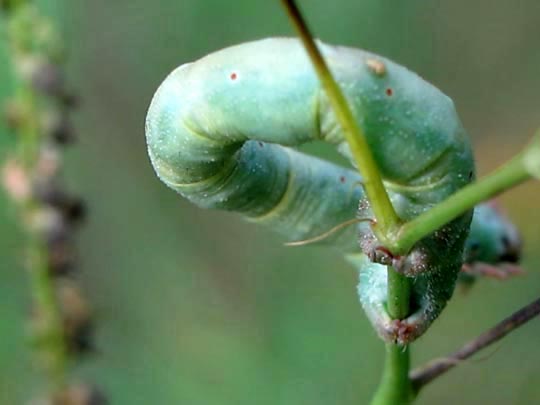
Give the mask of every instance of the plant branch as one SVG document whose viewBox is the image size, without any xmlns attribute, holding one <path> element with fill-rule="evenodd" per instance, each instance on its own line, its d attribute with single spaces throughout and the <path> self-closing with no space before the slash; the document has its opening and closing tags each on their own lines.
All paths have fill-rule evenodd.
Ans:
<svg viewBox="0 0 540 405">
<path fill-rule="evenodd" d="M 408 374 L 410 367 L 410 350 L 408 346 L 403 347 L 396 344 L 386 343 L 386 354 L 383 373 L 377 390 L 370 404 L 373 405 L 391 405 L 396 404 L 405 405 L 411 402 L 413 398 L 413 393 Z"/>
<path fill-rule="evenodd" d="M 434 360 L 426 365 L 414 370 L 409 374 L 411 379 L 415 393 L 419 392 L 424 386 L 445 373 L 463 361 L 469 358 L 484 348 L 494 343 L 540 314 L 540 299 L 538 299 L 519 310 L 464 346 L 454 353 L 444 358 Z"/>
<path fill-rule="evenodd" d="M 380 173 L 368 145 L 365 134 L 357 124 L 346 100 L 316 45 L 310 32 L 294 0 L 281 0 L 305 47 L 337 118 L 343 129 L 344 134 L 356 164 L 364 180 L 363 185 L 377 222 L 373 229 L 382 244 L 387 245 L 388 236 L 396 234 L 401 222 L 392 205 L 382 181 Z M 412 391 L 408 375 L 410 367 L 410 356 L 408 347 L 404 347 L 389 343 L 386 347 L 386 357 L 382 379 L 372 403 L 373 405 L 404 404 L 409 403 L 412 397 Z M 409 314 L 410 284 L 406 277 L 397 273 L 393 268 L 388 267 L 388 308 L 390 316 L 395 319 L 403 319 Z"/>
<path fill-rule="evenodd" d="M 74 234 L 84 215 L 84 203 L 80 198 L 66 191 L 61 182 L 61 149 L 74 141 L 74 135 L 69 113 L 75 106 L 75 98 L 65 86 L 63 68 L 65 61 L 62 41 L 53 21 L 29 0 L 0 0 L 0 15 L 6 23 L 5 38 L 13 73 L 14 95 L 6 102 L 5 121 L 14 138 L 14 147 L 2 167 L 2 184 L 17 210 L 21 228 L 25 233 L 26 258 L 32 307 L 31 326 L 31 340 L 35 349 L 35 357 L 47 384 L 47 397 L 37 401 L 49 403 L 73 403 L 103 397 L 96 389 L 86 384 L 74 384 L 71 380 L 70 365 L 75 356 L 92 350 L 92 313 L 72 276 L 76 268 Z"/>
<path fill-rule="evenodd" d="M 67 374 L 68 348 L 64 339 L 64 328 L 60 306 L 57 298 L 55 285 L 50 273 L 49 264 L 51 260 L 47 241 L 43 236 L 43 231 L 49 224 L 45 217 L 42 202 L 33 194 L 32 185 L 43 178 L 38 168 L 44 135 L 40 126 L 42 110 L 43 96 L 35 89 L 31 80 L 23 75 L 20 65 L 23 61 L 30 60 L 34 53 L 26 47 L 26 41 L 33 33 L 26 29 L 28 24 L 38 27 L 41 23 L 39 14 L 34 12 L 33 6 L 24 2 L 12 0 L 5 12 L 7 26 L 6 37 L 14 74 L 15 95 L 12 103 L 17 106 L 18 112 L 17 122 L 12 129 L 18 140 L 17 149 L 3 168 L 3 181 L 7 191 L 18 208 L 26 239 L 27 264 L 30 288 L 34 310 L 31 324 L 32 328 L 32 340 L 35 344 L 41 364 L 48 378 L 49 388 L 53 391 L 62 389 L 66 385 Z"/>
<path fill-rule="evenodd" d="M 315 43 L 312 36 L 297 7 L 294 0 L 281 0 L 306 49 L 337 118 L 343 129 L 344 134 L 356 164 L 364 179 L 364 187 L 378 225 L 372 228 L 381 242 L 384 246 L 390 234 L 394 234 L 400 225 L 400 221 L 384 187 L 379 170 L 368 145 L 365 135 L 354 119 L 346 99 L 333 77 Z M 372 405 L 404 404 L 410 402 L 412 395 L 412 391 L 408 375 L 410 366 L 410 359 L 409 348 L 389 343 L 386 346 L 386 357 L 382 379 L 373 400 Z M 403 319 L 409 314 L 410 287 L 408 279 L 404 276 L 388 266 L 388 313 L 395 319 Z"/>
<path fill-rule="evenodd" d="M 496 170 L 478 181 L 463 188 L 430 210 L 402 225 L 397 235 L 397 240 L 388 247 L 393 253 L 403 254 L 409 251 L 416 242 L 427 236 L 455 218 L 473 208 L 479 203 L 534 177 L 540 177 L 540 131 L 538 131 L 533 138 L 532 142 L 520 153 Z"/>
<path fill-rule="evenodd" d="M 64 388 L 67 382 L 68 349 L 64 339 L 64 326 L 54 284 L 51 279 L 48 265 L 49 257 L 47 249 L 40 239 L 30 234 L 29 251 L 29 264 L 30 284 L 34 308 L 38 312 L 32 324 L 34 334 L 33 338 L 41 356 L 42 363 L 48 374 L 50 389 L 55 390 Z"/>
<path fill-rule="evenodd" d="M 408 376 L 410 367 L 410 351 L 408 346 L 401 346 L 391 343 L 386 343 L 386 355 L 383 373 L 377 390 L 370 405 L 407 404 L 413 399 L 413 393 L 411 383 Z M 409 314 L 410 294 L 410 279 L 399 273 L 389 266 L 387 271 L 388 283 L 388 298 L 387 307 L 389 315 L 394 319 L 404 319 Z"/>
<path fill-rule="evenodd" d="M 392 267 L 388 266 L 387 274 L 388 284 L 388 296 L 387 309 L 390 316 L 394 319 L 404 319 L 409 315 L 410 297 L 410 279 L 398 272 Z"/>
<path fill-rule="evenodd" d="M 289 17 L 297 31 L 310 58 L 337 118 L 343 129 L 345 138 L 349 146 L 356 164 L 363 177 L 363 184 L 378 224 L 374 229 L 381 241 L 385 241 L 388 235 L 398 228 L 400 221 L 391 203 L 381 178 L 379 170 L 370 150 L 364 133 L 356 122 L 346 99 L 336 82 L 315 43 L 313 37 L 294 0 L 281 0 L 288 13 Z"/>
</svg>

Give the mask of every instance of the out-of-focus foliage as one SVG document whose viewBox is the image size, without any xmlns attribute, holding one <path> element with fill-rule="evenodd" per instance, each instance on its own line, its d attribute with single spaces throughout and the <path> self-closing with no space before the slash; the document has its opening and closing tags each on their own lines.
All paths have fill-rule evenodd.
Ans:
<svg viewBox="0 0 540 405">
<path fill-rule="evenodd" d="M 156 178 L 147 159 L 143 125 L 146 109 L 156 87 L 172 68 L 230 44 L 273 35 L 293 35 L 279 2 L 242 0 L 226 2 L 216 0 L 102 1 L 43 0 L 39 2 L 60 19 L 70 51 L 70 80 L 83 99 L 77 119 L 80 143 L 68 153 L 66 177 L 72 188 L 86 197 L 91 215 L 79 243 L 85 289 L 98 313 L 97 354 L 75 370 L 86 380 L 96 381 L 116 404 L 361 404 L 366 403 L 379 379 L 383 348 L 362 313 L 355 294 L 356 275 L 337 254 L 313 248 L 283 248 L 278 237 L 228 214 L 198 210 L 164 187 Z M 540 50 L 537 43 L 540 33 L 540 3 L 534 0 L 518 1 L 439 2 L 374 0 L 301 1 L 315 34 L 327 42 L 366 48 L 392 58 L 414 70 L 452 96 L 475 145 L 480 173 L 485 173 L 518 151 L 540 123 Z M 524 267 L 530 270 L 526 276 L 506 282 L 483 281 L 466 295 L 457 292 L 449 307 L 428 334 L 414 346 L 414 363 L 447 353 L 538 295 L 540 288 L 540 218 L 537 201 L 540 196 L 538 183 L 529 183 L 502 196 L 502 204 L 522 230 L 525 242 Z M 436 382 L 423 393 L 418 403 L 454 403 L 527 404 L 540 402 L 537 380 L 540 372 L 539 323 L 535 321 L 511 335 L 486 359 L 473 361 Z M 0 405 L 21 404 L 40 390 L 39 380 L 31 371 L 31 356 L 23 335 L 29 306 L 20 237 L 13 211 L 0 193 Z M 0 98 L 9 94 L 9 64 L 0 41 Z M 0 128 L 0 156 L 4 158 L 12 143 L 3 124 Z M 328 153 L 317 145 L 308 149 L 323 155 Z"/>
</svg>

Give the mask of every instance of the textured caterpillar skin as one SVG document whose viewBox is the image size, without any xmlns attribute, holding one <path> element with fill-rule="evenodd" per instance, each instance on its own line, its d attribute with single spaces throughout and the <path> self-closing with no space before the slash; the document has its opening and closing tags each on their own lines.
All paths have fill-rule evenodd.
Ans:
<svg viewBox="0 0 540 405">
<path fill-rule="evenodd" d="M 464 263 L 485 262 L 485 263 L 496 264 L 503 262 L 518 262 L 521 251 L 521 238 L 516 228 L 502 212 L 497 206 L 491 203 L 486 203 L 480 205 L 475 208 L 469 236 L 467 239 L 464 254 Z"/>
<path fill-rule="evenodd" d="M 518 267 L 512 264 L 518 263 L 521 255 L 522 245 L 521 238 L 517 229 L 497 206 L 496 204 L 490 202 L 475 207 L 473 219 L 469 235 L 466 241 L 464 253 L 464 270 L 460 274 L 458 280 L 463 287 L 469 287 L 481 276 L 489 275 L 481 270 L 491 271 L 493 278 L 505 278 L 513 273 Z M 505 272 L 505 267 L 510 270 Z"/>
<path fill-rule="evenodd" d="M 470 232 L 466 240 L 462 263 L 473 266 L 479 263 L 495 266 L 510 262 L 517 262 L 521 251 L 521 240 L 516 228 L 501 211 L 491 203 L 484 203 L 475 207 Z M 397 325 L 401 334 L 413 333 L 420 333 L 428 324 L 425 318 L 430 312 L 424 311 L 417 311 L 409 318 L 405 324 L 392 320 L 385 310 L 387 289 L 387 279 L 385 267 L 379 264 L 370 262 L 366 255 L 348 255 L 348 259 L 359 271 L 358 295 L 368 317 L 381 337 L 386 340 L 394 337 L 388 333 L 394 331 Z M 431 302 L 422 294 L 423 288 L 415 287 L 415 301 L 420 307 L 440 304 Z M 479 275 L 461 272 L 458 279 L 460 283 L 469 286 L 476 281 Z M 416 277 L 415 284 L 419 282 L 427 283 L 427 281 Z"/>
<path fill-rule="evenodd" d="M 287 235 L 288 240 L 308 239 L 354 216 L 359 203 L 358 217 L 373 217 L 362 191 L 353 184 L 361 178 L 356 173 L 299 153 L 287 148 L 314 140 L 322 140 L 332 144 L 347 157 L 349 153 L 338 123 L 300 42 L 294 39 L 273 38 L 230 47 L 178 68 L 169 75 L 156 92 L 147 115 L 146 130 L 149 155 L 156 171 L 162 181 L 199 206 L 237 211 L 250 220 L 267 225 Z M 382 57 L 356 49 L 326 45 L 318 42 L 319 47 L 349 102 L 358 124 L 363 128 L 396 210 L 403 220 L 408 220 L 427 210 L 468 183 L 474 176 L 474 164 L 468 139 L 455 111 L 453 103 L 446 95 L 405 68 Z M 418 243 L 400 262 L 399 270 L 414 278 L 414 296 L 417 302 L 417 312 L 397 326 L 376 325 L 385 339 L 407 343 L 420 335 L 440 313 L 451 296 L 462 261 L 463 249 L 471 217 L 469 212 Z M 327 240 L 348 254 L 364 252 L 375 260 L 388 260 L 373 255 L 379 244 L 368 224 L 359 226 L 361 251 L 355 243 L 351 228 L 337 233 Z M 378 274 L 361 283 L 361 289 L 377 291 L 378 277 L 386 277 L 385 267 L 361 258 L 369 273 Z M 361 300 L 367 312 L 378 311 L 385 299 L 382 295 L 375 300 Z M 403 334 L 404 324 L 409 331 Z"/>
</svg>

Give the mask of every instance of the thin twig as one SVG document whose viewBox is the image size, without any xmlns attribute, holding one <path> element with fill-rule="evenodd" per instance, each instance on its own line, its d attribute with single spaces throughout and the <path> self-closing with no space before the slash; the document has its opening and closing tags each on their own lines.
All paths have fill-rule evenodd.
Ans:
<svg viewBox="0 0 540 405">
<path fill-rule="evenodd" d="M 494 343 L 540 314 L 540 299 L 538 299 L 519 310 L 464 346 L 454 353 L 444 358 L 434 360 L 426 365 L 414 370 L 410 373 L 410 378 L 416 392 L 436 378 L 442 375 L 464 360 L 469 358 L 484 348 Z"/>
<path fill-rule="evenodd" d="M 336 117 L 343 130 L 343 134 L 358 168 L 363 177 L 363 185 L 375 217 L 377 227 L 372 229 L 383 246 L 392 248 L 388 242 L 399 227 L 401 222 L 392 204 L 382 181 L 381 175 L 367 142 L 366 135 L 355 119 L 349 104 L 318 48 L 309 29 L 294 0 L 281 0 L 307 52 Z M 402 404 L 409 403 L 411 396 L 411 388 L 408 376 L 410 364 L 410 352 L 397 345 L 388 344 L 385 365 L 381 382 L 371 405 L 382 405 L 398 403 Z M 388 291 L 389 313 L 395 320 L 404 318 L 408 315 L 411 286 L 408 279 L 403 275 L 398 273 L 392 268 L 388 266 Z"/>
<path fill-rule="evenodd" d="M 379 239 L 386 240 L 391 233 L 396 231 L 400 223 L 399 219 L 389 198 L 381 178 L 381 174 L 371 152 L 364 132 L 355 119 L 349 104 L 316 44 L 310 31 L 303 17 L 294 0 L 280 0 L 290 19 L 299 36 L 331 105 L 336 118 L 343 130 L 343 135 L 350 149 L 353 159 L 363 177 L 363 185 L 369 200 L 377 222 L 376 232 Z"/>
<path fill-rule="evenodd" d="M 4 41 L 8 52 L 6 61 L 11 65 L 14 94 L 6 103 L 4 118 L 13 138 L 14 147 L 9 150 L 5 164 L 2 164 L 0 181 L 17 210 L 20 229 L 24 232 L 26 249 L 26 262 L 32 306 L 30 329 L 36 361 L 43 379 L 47 384 L 43 397 L 35 402 L 51 404 L 106 404 L 106 400 L 100 392 L 89 383 L 74 383 L 73 362 L 79 355 L 92 351 L 92 312 L 73 275 L 77 269 L 75 241 L 75 234 L 84 217 L 85 209 L 83 200 L 65 189 L 62 179 L 62 150 L 75 140 L 70 113 L 76 106 L 76 99 L 65 83 L 64 65 L 66 61 L 61 33 L 57 32 L 55 21 L 49 17 L 31 0 L 0 0 L 0 23 L 5 23 L 5 30 L 0 31 L 0 41 Z"/>
</svg>

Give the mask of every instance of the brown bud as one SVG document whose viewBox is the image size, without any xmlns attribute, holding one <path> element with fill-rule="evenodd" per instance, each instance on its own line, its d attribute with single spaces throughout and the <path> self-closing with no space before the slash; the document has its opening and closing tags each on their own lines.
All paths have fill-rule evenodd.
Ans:
<svg viewBox="0 0 540 405">
<path fill-rule="evenodd" d="M 104 394 L 99 390 L 97 388 L 87 384 L 74 384 L 55 395 L 52 405 L 107 405 L 108 401 Z"/>
<path fill-rule="evenodd" d="M 92 313 L 89 305 L 79 289 L 74 282 L 68 282 L 66 281 L 59 284 L 57 291 L 60 309 L 62 316 L 64 328 L 64 333 L 69 350 L 76 353 L 82 353 L 92 351 L 94 347 L 92 343 L 93 331 Z"/>
<path fill-rule="evenodd" d="M 62 205 L 64 201 L 67 197 L 63 190 L 61 190 L 57 182 L 54 178 L 50 178 L 38 176 L 34 182 L 33 187 L 33 195 L 36 200 L 42 203 L 50 206 L 55 208 Z"/>
<path fill-rule="evenodd" d="M 50 112 L 45 115 L 43 119 L 43 128 L 45 133 L 52 140 L 61 145 L 72 143 L 75 139 L 75 133 L 74 128 L 68 114 L 65 112 Z"/>
<path fill-rule="evenodd" d="M 55 147 L 47 146 L 43 146 L 40 150 L 39 156 L 35 168 L 36 176 L 42 179 L 50 179 L 56 175 L 57 175 L 60 167 L 60 158 L 58 152 Z"/>
<path fill-rule="evenodd" d="M 68 222 L 72 224 L 76 224 L 84 220 L 86 216 L 87 210 L 86 204 L 82 199 L 72 196 L 63 207 L 63 213 L 65 218 Z"/>
<path fill-rule="evenodd" d="M 37 182 L 34 186 L 34 195 L 39 201 L 52 207 L 57 209 L 69 225 L 75 225 L 84 220 L 86 213 L 86 209 L 84 201 L 78 197 L 70 195 L 65 192 L 53 181 L 45 181 L 43 182 Z"/>
<path fill-rule="evenodd" d="M 74 109 L 78 108 L 80 104 L 80 100 L 78 96 L 75 94 L 65 91 L 61 96 L 60 100 L 65 107 L 69 109 Z"/>
<path fill-rule="evenodd" d="M 54 277 L 70 275 L 75 268 L 76 260 L 77 259 L 75 251 L 71 241 L 67 240 L 58 240 L 52 243 L 49 243 L 48 250 L 48 262 L 49 274 Z"/>
<path fill-rule="evenodd" d="M 5 104 L 3 111 L 3 114 L 6 125 L 9 129 L 13 130 L 18 129 L 24 120 L 24 112 L 22 106 L 18 102 L 14 101 L 10 101 Z"/>
<path fill-rule="evenodd" d="M 32 72 L 30 78 L 33 88 L 40 92 L 52 96 L 57 96 L 63 93 L 64 82 L 63 75 L 59 67 L 47 61 L 43 61 L 35 67 Z"/>
</svg>

